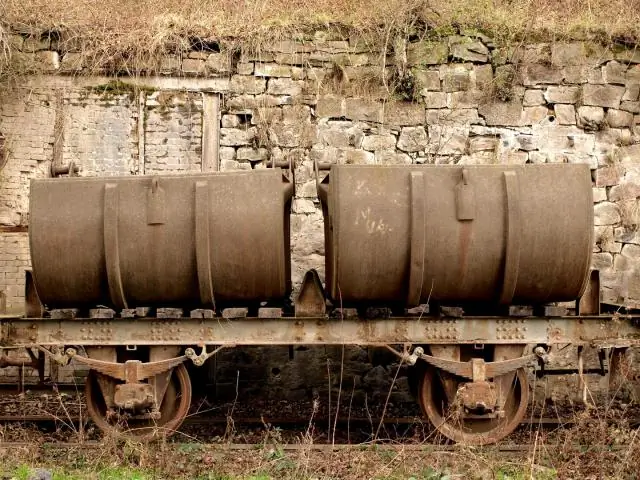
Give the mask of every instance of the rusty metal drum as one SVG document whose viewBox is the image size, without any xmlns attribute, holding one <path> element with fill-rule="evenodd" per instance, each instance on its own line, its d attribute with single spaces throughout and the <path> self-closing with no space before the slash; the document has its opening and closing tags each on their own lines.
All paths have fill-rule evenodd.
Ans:
<svg viewBox="0 0 640 480">
<path fill-rule="evenodd" d="M 318 188 L 325 218 L 326 276 L 327 291 L 332 298 L 344 302 L 392 302 L 412 306 L 431 300 L 454 303 L 481 302 L 500 304 L 535 304 L 576 299 L 584 290 L 590 266 L 593 230 L 592 186 L 589 166 L 580 164 L 548 164 L 542 165 L 428 166 L 366 166 L 334 165 Z"/>
<path fill-rule="evenodd" d="M 216 302 L 252 302 L 283 298 L 290 293 L 289 212 L 293 186 L 280 168 L 243 172 L 229 172 L 209 174 L 45 179 L 32 180 L 30 196 L 30 244 L 35 287 L 43 304 L 50 308 L 104 305 L 119 308 L 142 306 L 214 306 Z"/>
</svg>

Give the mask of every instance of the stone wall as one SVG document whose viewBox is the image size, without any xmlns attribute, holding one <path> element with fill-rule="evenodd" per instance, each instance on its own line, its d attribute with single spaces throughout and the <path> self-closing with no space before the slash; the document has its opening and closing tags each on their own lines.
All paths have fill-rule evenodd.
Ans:
<svg viewBox="0 0 640 480">
<path fill-rule="evenodd" d="M 0 223 L 7 232 L 0 235 L 3 246 L 25 236 L 28 225 L 28 179 L 48 176 L 51 163 L 80 165 L 82 175 L 142 174 L 263 168 L 272 160 L 290 160 L 295 164 L 297 189 L 292 216 L 293 281 L 298 284 L 307 268 L 323 269 L 323 233 L 313 171 L 313 161 L 355 164 L 512 164 L 561 162 L 589 164 L 593 173 L 595 210 L 595 238 L 593 266 L 601 270 L 606 302 L 634 305 L 640 304 L 640 205 L 640 53 L 586 42 L 553 43 L 500 46 L 482 35 L 432 38 L 417 42 L 396 38 L 391 49 L 376 51 L 358 42 L 318 34 L 306 41 L 284 41 L 265 46 L 259 54 L 241 50 L 208 51 L 206 42 L 199 49 L 164 58 L 149 71 L 118 78 L 86 74 L 91 67 L 78 52 L 67 51 L 54 43 L 16 34 L 13 43 L 22 47 L 14 57 L 33 72 L 18 89 L 0 99 L 0 131 L 5 141 L 0 183 Z M 10 312 L 20 309 L 22 279 L 7 269 L 0 282 Z M 7 251 L 6 268 L 23 268 L 26 261 L 21 249 L 19 259 Z"/>
</svg>

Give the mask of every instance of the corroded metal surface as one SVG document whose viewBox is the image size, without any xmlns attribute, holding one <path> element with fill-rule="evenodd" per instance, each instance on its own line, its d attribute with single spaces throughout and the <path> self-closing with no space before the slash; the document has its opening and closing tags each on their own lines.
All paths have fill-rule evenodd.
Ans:
<svg viewBox="0 0 640 480">
<path fill-rule="evenodd" d="M 184 356 L 166 359 L 153 362 L 142 362 L 138 360 L 129 360 L 123 363 L 105 361 L 94 358 L 75 355 L 75 351 L 71 354 L 67 354 L 77 361 L 86 365 L 97 372 L 128 383 L 134 383 L 146 380 L 150 377 L 157 375 L 170 370 L 182 363 L 188 358 Z"/>
<path fill-rule="evenodd" d="M 503 406 L 499 410 L 499 416 L 493 410 L 497 408 L 497 399 L 495 390 L 487 390 L 483 396 L 478 395 L 483 393 L 472 387 L 474 394 L 469 395 L 467 385 L 454 378 L 447 377 L 432 367 L 428 367 L 421 378 L 418 393 L 418 400 L 424 413 L 430 421 L 443 435 L 457 442 L 467 445 L 483 445 L 496 442 L 510 434 L 519 424 L 523 418 L 528 404 L 528 379 L 524 369 L 518 370 L 509 385 L 509 390 Z M 473 401 L 487 407 L 488 412 L 483 415 L 472 416 L 465 413 L 461 408 L 465 401 L 469 402 Z M 447 385 L 445 379 L 453 382 L 454 397 L 451 401 L 446 393 Z"/>
<path fill-rule="evenodd" d="M 186 417 L 191 403 L 192 389 L 188 373 L 185 367 L 181 364 L 173 370 L 160 405 L 154 415 L 119 415 L 114 413 L 116 390 L 118 386 L 114 380 L 107 377 L 101 379 L 113 393 L 114 399 L 114 406 L 108 405 L 108 400 L 104 395 L 105 387 L 98 383 L 100 375 L 92 370 L 86 378 L 85 393 L 88 412 L 94 423 L 104 431 L 139 438 L 153 438 L 171 435 L 177 430 Z"/>
<path fill-rule="evenodd" d="M 530 366 L 537 361 L 538 356 L 532 355 L 520 356 L 505 360 L 498 360 L 486 363 L 483 358 L 474 358 L 470 361 L 462 362 L 436 356 L 422 354 L 417 356 L 430 365 L 456 376 L 462 378 L 475 381 L 482 381 L 500 376 L 516 370 Z"/>
<path fill-rule="evenodd" d="M 600 272 L 597 270 L 592 270 L 589 275 L 585 291 L 581 298 L 576 301 L 576 313 L 580 315 L 600 315 L 601 303 Z"/>
<path fill-rule="evenodd" d="M 326 302 L 323 288 L 318 274 L 316 270 L 311 270 L 306 273 L 294 304 L 296 317 L 313 317 L 324 316 L 326 309 Z"/>
<path fill-rule="evenodd" d="M 400 302 L 412 306 L 428 300 L 459 302 L 467 301 L 525 304 L 575 300 L 584 289 L 590 264 L 593 229 L 592 183 L 588 165 L 556 164 L 552 165 L 418 166 L 334 166 L 318 188 L 325 218 L 326 268 L 327 293 L 335 300 L 339 294 L 343 302 Z"/>
<path fill-rule="evenodd" d="M 252 302 L 285 297 L 290 289 L 289 221 L 288 209 L 294 188 L 279 168 L 260 171 L 150 177 L 65 178 L 32 180 L 30 198 L 30 243 L 35 286 L 41 301 L 49 308 L 107 305 L 122 308 L 141 306 L 202 305 L 214 307 L 216 302 Z"/>
<path fill-rule="evenodd" d="M 548 344 L 569 343 L 619 347 L 640 344 L 640 332 L 635 326 L 640 318 L 634 317 L 601 316 L 597 317 L 571 317 L 511 319 L 502 317 L 467 317 L 461 319 L 406 318 L 362 319 L 353 317 L 341 319 L 321 318 L 244 318 L 235 320 L 218 318 L 186 318 L 174 319 L 138 318 L 134 321 L 125 318 L 60 320 L 48 318 L 38 319 L 17 318 L 0 320 L 0 338 L 3 345 L 169 345 L 228 344 L 233 345 L 348 344 L 375 345 L 410 342 L 416 344 L 518 344 L 537 343 Z"/>
</svg>

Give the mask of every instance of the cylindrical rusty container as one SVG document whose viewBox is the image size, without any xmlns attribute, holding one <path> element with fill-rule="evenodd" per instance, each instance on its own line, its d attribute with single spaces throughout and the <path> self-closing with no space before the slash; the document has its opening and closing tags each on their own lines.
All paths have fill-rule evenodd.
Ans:
<svg viewBox="0 0 640 480">
<path fill-rule="evenodd" d="M 32 180 L 30 196 L 30 245 L 35 286 L 41 301 L 50 308 L 104 305 L 120 308 L 143 306 L 199 305 L 212 306 L 217 302 L 252 302 L 286 297 L 290 291 L 289 230 L 289 210 L 293 187 L 280 168 L 244 172 L 180 175 L 50 179 Z"/>
<path fill-rule="evenodd" d="M 329 295 L 344 302 L 393 302 L 413 306 L 428 300 L 451 302 L 482 302 L 535 304 L 554 301 L 568 301 L 580 296 L 585 286 L 590 264 L 593 230 L 592 186 L 589 166 L 580 164 L 548 164 L 544 165 L 430 166 L 332 166 L 329 174 L 318 187 L 325 218 L 326 264 L 326 282 Z"/>
</svg>

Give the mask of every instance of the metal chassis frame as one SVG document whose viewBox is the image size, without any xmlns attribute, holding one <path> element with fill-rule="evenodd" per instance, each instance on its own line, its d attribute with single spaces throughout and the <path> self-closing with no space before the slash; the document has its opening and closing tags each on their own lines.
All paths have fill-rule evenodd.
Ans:
<svg viewBox="0 0 640 480">
<path fill-rule="evenodd" d="M 374 319 L 349 318 L 337 319 L 324 317 L 240 318 L 234 319 L 216 318 L 117 318 L 107 319 L 0 318 L 0 348 L 79 346 L 138 346 L 171 345 L 194 346 L 214 345 L 218 346 L 279 345 L 333 345 L 452 344 L 561 344 L 591 345 L 602 348 L 640 346 L 640 316 L 614 315 L 551 317 L 465 317 L 461 318 L 439 317 L 398 317 Z"/>
</svg>

